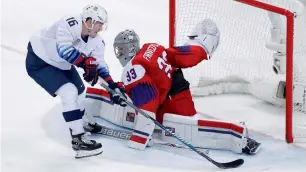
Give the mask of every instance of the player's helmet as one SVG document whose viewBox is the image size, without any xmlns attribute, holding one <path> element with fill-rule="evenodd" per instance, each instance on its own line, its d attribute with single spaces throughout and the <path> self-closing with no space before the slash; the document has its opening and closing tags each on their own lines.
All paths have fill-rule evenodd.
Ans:
<svg viewBox="0 0 306 172">
<path fill-rule="evenodd" d="M 91 29 L 93 28 L 95 23 L 98 22 L 104 23 L 103 24 L 103 29 L 101 30 L 105 30 L 107 28 L 108 16 L 107 11 L 101 6 L 97 4 L 93 4 L 95 5 L 87 5 L 87 6 L 83 8 L 82 14 L 81 14 L 83 22 L 84 22 L 87 29 Z M 85 23 L 88 18 L 91 18 L 92 20 L 92 27 L 89 28 Z"/>
<path fill-rule="evenodd" d="M 115 38 L 114 43 L 113 45 L 116 57 L 118 58 L 122 66 L 125 66 L 136 54 L 140 49 L 139 41 L 139 37 L 134 30 L 127 29 L 119 33 Z"/>
</svg>

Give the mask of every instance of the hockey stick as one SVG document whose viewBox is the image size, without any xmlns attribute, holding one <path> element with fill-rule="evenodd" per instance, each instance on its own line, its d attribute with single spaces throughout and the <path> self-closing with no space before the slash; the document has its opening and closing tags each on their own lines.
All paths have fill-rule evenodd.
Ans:
<svg viewBox="0 0 306 172">
<path fill-rule="evenodd" d="M 129 140 L 132 135 L 132 133 L 131 131 L 127 131 L 116 129 L 110 128 L 103 126 L 102 125 L 102 129 L 100 133 L 96 133 L 99 134 L 112 137 L 115 138 L 126 140 Z M 175 144 L 167 142 L 159 141 L 161 140 L 152 139 L 153 146 L 156 145 L 162 145 L 172 147 L 178 148 L 189 149 L 188 147 L 177 144 Z M 204 153 L 208 155 L 210 150 L 199 147 L 195 147 L 199 149 L 204 149 L 205 151 Z"/>
<path fill-rule="evenodd" d="M 222 169 L 235 168 L 243 164 L 244 162 L 244 160 L 242 159 L 238 159 L 230 162 L 222 163 L 216 161 L 212 159 L 204 153 L 199 150 L 195 147 L 183 139 L 179 136 L 168 129 L 146 113 L 134 105 L 134 104 L 127 100 L 122 95 L 122 97 L 127 105 L 128 105 L 136 111 L 137 111 L 145 117 L 151 120 L 158 126 L 173 137 L 175 138 L 192 150 L 199 154 L 199 155 L 203 157 L 218 167 Z M 109 88 L 105 83 L 101 82 L 101 86 L 105 88 L 106 90 L 112 94 L 116 93 L 115 92 L 115 91 Z"/>
</svg>

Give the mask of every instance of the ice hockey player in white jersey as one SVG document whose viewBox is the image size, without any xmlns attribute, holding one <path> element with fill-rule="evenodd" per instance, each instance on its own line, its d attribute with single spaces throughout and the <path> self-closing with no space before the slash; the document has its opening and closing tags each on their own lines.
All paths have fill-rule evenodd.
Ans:
<svg viewBox="0 0 306 172">
<path fill-rule="evenodd" d="M 82 13 L 77 15 L 64 17 L 52 24 L 52 25 L 41 30 L 32 36 L 28 45 L 28 52 L 26 58 L 26 69 L 29 76 L 52 96 L 59 96 L 61 100 L 63 108 L 63 116 L 70 130 L 72 138 L 72 147 L 76 152 L 76 158 L 86 157 L 101 154 L 102 144 L 86 138 L 87 132 L 95 133 L 101 131 L 101 126 L 96 123 L 91 115 L 86 113 L 84 108 L 85 92 L 85 87 L 75 67 L 84 69 L 83 79 L 92 85 L 95 85 L 99 76 L 115 88 L 121 88 L 111 78 L 108 67 L 104 59 L 104 40 L 97 34 L 106 29 L 108 20 L 108 15 L 106 10 L 100 5 L 88 5 L 83 9 Z M 115 97 L 111 96 L 115 104 L 117 102 Z"/>
<path fill-rule="evenodd" d="M 187 141 L 196 146 L 207 148 L 216 149 L 230 150 L 236 153 L 255 154 L 260 148 L 260 144 L 253 139 L 249 138 L 247 128 L 243 123 L 226 121 L 210 120 L 197 113 L 190 92 L 189 83 L 184 77 L 181 68 L 193 67 L 203 60 L 208 60 L 212 58 L 214 51 L 218 48 L 220 33 L 215 23 L 211 20 L 206 19 L 198 23 L 194 29 L 187 43 L 183 46 L 166 48 L 156 43 L 145 43 L 141 49 L 139 45 L 139 38 L 135 31 L 131 30 L 126 30 L 119 33 L 116 37 L 114 43 L 114 48 L 116 56 L 124 68 L 122 75 L 122 80 L 125 86 L 126 91 L 134 105 L 139 108 Z M 95 88 L 87 88 L 87 97 L 92 99 L 88 106 L 93 114 L 97 114 L 108 121 L 123 127 L 134 129 L 128 143 L 128 147 L 140 150 L 144 150 L 150 142 L 155 126 L 151 120 L 136 112 L 131 108 L 112 105 L 107 94 L 104 90 Z M 179 144 L 180 142 L 163 131 L 161 140 L 172 144 Z"/>
</svg>

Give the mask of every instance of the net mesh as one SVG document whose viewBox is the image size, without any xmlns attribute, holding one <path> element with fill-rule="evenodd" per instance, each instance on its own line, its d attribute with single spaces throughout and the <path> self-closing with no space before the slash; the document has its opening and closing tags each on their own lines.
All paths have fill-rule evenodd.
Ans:
<svg viewBox="0 0 306 172">
<path fill-rule="evenodd" d="M 198 22 L 206 18 L 212 19 L 217 25 L 221 34 L 219 47 L 212 56 L 211 60 L 202 62 L 198 65 L 190 69 L 184 70 L 184 74 L 191 84 L 191 88 L 200 88 L 204 87 L 208 80 L 216 80 L 230 76 L 238 76 L 251 83 L 257 80 L 285 79 L 285 75 L 277 75 L 272 71 L 273 55 L 276 52 L 266 48 L 266 44 L 271 38 L 271 32 L 272 24 L 268 16 L 268 12 L 254 7 L 230 0 L 176 0 L 175 35 L 175 45 L 182 45 L 188 40 L 187 36 Z M 295 137 L 306 138 L 306 120 L 305 116 L 306 110 L 305 99 L 306 72 L 306 29 L 305 0 L 260 0 L 264 2 L 280 7 L 284 8 L 296 13 L 294 28 L 294 42 L 293 73 L 286 73 L 292 76 L 298 91 L 293 91 L 293 99 L 294 129 Z M 280 17 L 283 35 L 286 36 L 286 17 L 279 15 Z"/>
</svg>

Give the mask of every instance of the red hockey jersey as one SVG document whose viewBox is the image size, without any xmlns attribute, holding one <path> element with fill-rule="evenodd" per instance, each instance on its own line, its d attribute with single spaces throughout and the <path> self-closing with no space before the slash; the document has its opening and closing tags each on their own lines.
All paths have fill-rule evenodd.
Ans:
<svg viewBox="0 0 306 172">
<path fill-rule="evenodd" d="M 201 47 L 197 46 L 185 46 L 170 48 L 167 49 L 160 45 L 153 43 L 148 43 L 143 45 L 141 49 L 137 54 L 125 67 L 123 71 L 122 77 L 127 93 L 132 100 L 135 105 L 140 108 L 155 113 L 165 100 L 171 87 L 172 79 L 172 75 L 174 71 L 178 68 L 185 68 L 194 66 L 203 60 L 207 58 L 207 54 Z"/>
</svg>

